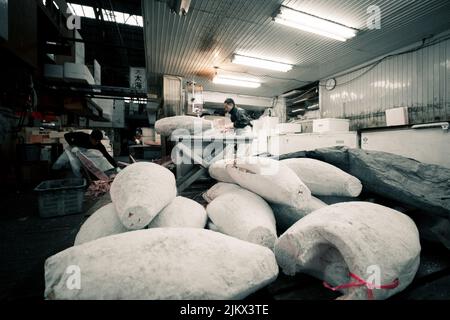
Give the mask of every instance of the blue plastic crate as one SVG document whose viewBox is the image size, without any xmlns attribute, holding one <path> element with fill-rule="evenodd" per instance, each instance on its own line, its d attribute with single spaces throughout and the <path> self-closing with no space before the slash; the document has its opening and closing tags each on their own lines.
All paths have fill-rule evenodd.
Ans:
<svg viewBox="0 0 450 320">
<path fill-rule="evenodd" d="M 86 183 L 86 179 L 65 179 L 61 180 L 53 180 L 43 181 L 33 190 L 38 193 L 39 197 L 38 201 L 39 205 L 39 213 L 41 217 L 46 218 L 79 213 L 83 211 L 83 202 Z"/>
</svg>

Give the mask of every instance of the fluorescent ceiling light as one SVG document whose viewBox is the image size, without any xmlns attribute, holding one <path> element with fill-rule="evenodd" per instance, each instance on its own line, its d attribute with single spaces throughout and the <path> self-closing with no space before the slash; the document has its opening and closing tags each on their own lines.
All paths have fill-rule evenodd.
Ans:
<svg viewBox="0 0 450 320">
<path fill-rule="evenodd" d="M 323 36 L 335 39 L 341 41 L 345 41 L 355 36 L 356 36 L 357 30 L 340 24 L 308 14 L 283 6 L 282 6 L 279 14 L 275 18 L 275 22 L 291 27 Z"/>
<path fill-rule="evenodd" d="M 245 65 L 259 68 L 272 70 L 284 72 L 290 71 L 292 69 L 292 65 L 268 60 L 250 57 L 246 56 L 238 55 L 234 55 L 232 62 L 236 64 Z"/>
<path fill-rule="evenodd" d="M 218 84 L 233 86 L 243 87 L 250 88 L 258 88 L 262 85 L 261 84 L 260 82 L 252 81 L 246 79 L 240 78 L 241 79 L 221 76 L 217 76 L 213 78 L 213 83 Z"/>
</svg>

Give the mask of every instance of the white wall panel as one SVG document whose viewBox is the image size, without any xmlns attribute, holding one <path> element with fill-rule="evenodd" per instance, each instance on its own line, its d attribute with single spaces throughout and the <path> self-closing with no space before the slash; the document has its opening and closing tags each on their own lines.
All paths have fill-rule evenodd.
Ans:
<svg viewBox="0 0 450 320">
<path fill-rule="evenodd" d="M 399 107 L 409 107 L 410 122 L 414 124 L 450 120 L 450 39 L 433 45 L 426 47 L 417 51 L 389 58 L 384 60 L 370 70 L 371 66 L 363 69 L 336 77 L 337 87 L 331 91 L 327 91 L 322 85 L 320 93 L 321 116 L 325 118 L 332 117 L 352 119 L 352 129 L 358 128 L 379 127 L 385 126 L 385 119 L 384 110 Z M 321 84 L 325 83 L 327 79 L 322 79 Z"/>
</svg>

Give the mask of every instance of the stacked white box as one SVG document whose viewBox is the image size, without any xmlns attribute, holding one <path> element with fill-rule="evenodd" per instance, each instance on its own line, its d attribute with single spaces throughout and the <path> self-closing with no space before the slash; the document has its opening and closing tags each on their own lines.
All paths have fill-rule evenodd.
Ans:
<svg viewBox="0 0 450 320">
<path fill-rule="evenodd" d="M 348 132 L 350 127 L 350 121 L 346 119 L 324 118 L 326 119 L 317 119 L 313 120 L 313 133 L 317 133 L 338 132 Z"/>
<path fill-rule="evenodd" d="M 386 125 L 389 126 L 393 126 L 408 125 L 409 123 L 408 108 L 406 107 L 399 107 L 401 108 L 397 108 L 389 109 L 385 111 L 386 117 Z"/>
<path fill-rule="evenodd" d="M 309 151 L 321 148 L 325 148 L 339 146 L 345 146 L 349 148 L 359 148 L 359 141 L 357 132 L 334 132 L 332 133 L 314 133 L 292 134 L 273 136 L 269 137 L 269 153 L 276 156 L 301 151 Z"/>
<path fill-rule="evenodd" d="M 299 123 L 281 123 L 277 125 L 277 129 L 279 133 L 280 134 L 302 133 L 302 125 Z"/>
</svg>

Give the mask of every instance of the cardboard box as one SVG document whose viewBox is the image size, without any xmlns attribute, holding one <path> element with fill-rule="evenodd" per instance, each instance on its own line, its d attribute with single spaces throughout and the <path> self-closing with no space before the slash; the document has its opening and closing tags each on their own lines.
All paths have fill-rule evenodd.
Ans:
<svg viewBox="0 0 450 320">
<path fill-rule="evenodd" d="M 27 140 L 27 143 L 34 144 L 45 143 L 44 140 L 49 139 L 49 136 L 47 135 L 42 135 L 38 134 L 38 135 L 33 134 L 29 136 Z"/>
<path fill-rule="evenodd" d="M 42 143 L 47 144 L 54 144 L 59 143 L 59 139 L 55 138 L 51 139 L 53 138 L 44 138 Z"/>
<path fill-rule="evenodd" d="M 156 131 L 155 133 L 155 129 L 151 128 L 142 128 L 142 136 L 145 137 L 154 138 Z"/>
<path fill-rule="evenodd" d="M 159 141 L 155 141 L 153 138 L 143 137 L 142 140 L 143 145 L 161 145 L 161 142 Z"/>
<path fill-rule="evenodd" d="M 52 139 L 60 138 L 64 138 L 64 136 L 67 132 L 50 131 L 49 134 L 49 138 Z"/>
<path fill-rule="evenodd" d="M 40 132 L 39 128 L 35 127 L 23 127 L 22 129 L 22 133 L 24 136 L 25 137 L 29 137 L 29 136 L 34 134 L 35 135 L 39 135 L 40 133 Z"/>
</svg>

